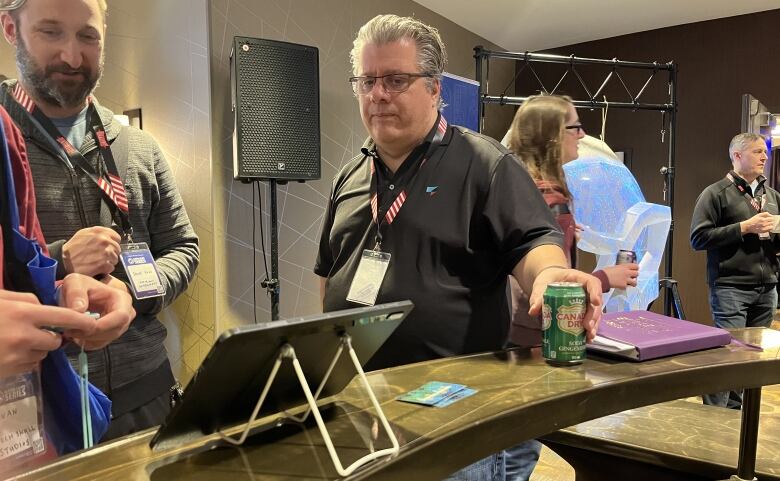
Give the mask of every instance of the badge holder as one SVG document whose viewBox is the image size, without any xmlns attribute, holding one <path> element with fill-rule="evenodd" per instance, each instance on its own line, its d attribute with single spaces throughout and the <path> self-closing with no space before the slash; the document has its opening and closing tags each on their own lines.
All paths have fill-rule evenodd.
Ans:
<svg viewBox="0 0 780 481">
<path fill-rule="evenodd" d="M 379 250 L 379 243 L 374 250 L 366 249 L 363 251 L 359 265 L 352 282 L 347 297 L 348 301 L 370 306 L 375 304 L 378 294 L 389 265 L 391 254 Z"/>
<path fill-rule="evenodd" d="M 12 466 L 25 462 L 30 458 L 42 454 L 46 449 L 44 438 L 44 425 L 43 398 L 41 390 L 40 368 L 36 367 L 33 371 L 0 379 L 0 408 L 3 412 L 3 418 L 0 424 L 0 466 Z"/>
<path fill-rule="evenodd" d="M 121 245 L 120 259 L 130 282 L 130 286 L 133 292 L 134 297 L 138 300 L 161 296 L 165 294 L 165 290 L 156 263 L 152 254 L 146 243 L 128 243 Z"/>
<path fill-rule="evenodd" d="M 284 344 L 280 349 L 267 381 L 261 392 L 260 396 L 251 415 L 238 439 L 232 438 L 220 430 L 219 434 L 223 440 L 233 445 L 238 446 L 242 445 L 248 437 L 252 425 L 256 419 L 280 367 L 285 360 L 290 360 L 310 408 L 300 416 L 287 416 L 290 420 L 300 423 L 305 422 L 309 415 L 313 415 L 326 446 L 337 473 L 341 476 L 347 476 L 366 464 L 378 458 L 397 454 L 400 449 L 398 441 L 389 424 L 373 391 L 370 386 L 356 354 L 351 344 L 351 339 L 349 335 L 342 335 L 340 344 L 316 392 L 312 394 L 294 349 L 290 344 Z M 317 401 L 333 370 L 345 349 L 350 357 L 362 384 L 392 444 L 392 447 L 373 452 L 357 460 L 350 465 L 344 468 L 334 446 L 317 405 Z"/>
</svg>

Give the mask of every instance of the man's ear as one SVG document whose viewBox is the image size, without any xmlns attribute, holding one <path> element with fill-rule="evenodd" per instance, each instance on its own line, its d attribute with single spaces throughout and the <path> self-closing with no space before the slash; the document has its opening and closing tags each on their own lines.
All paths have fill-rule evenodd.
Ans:
<svg viewBox="0 0 780 481">
<path fill-rule="evenodd" d="M 15 47 L 17 46 L 17 40 L 18 32 L 16 23 L 9 12 L 3 12 L 0 16 L 0 24 L 2 24 L 3 34 L 8 43 Z"/>
<path fill-rule="evenodd" d="M 431 93 L 440 98 L 441 96 L 441 81 L 438 79 L 432 79 L 434 80 L 431 84 Z M 438 110 L 438 103 L 436 106 Z"/>
</svg>

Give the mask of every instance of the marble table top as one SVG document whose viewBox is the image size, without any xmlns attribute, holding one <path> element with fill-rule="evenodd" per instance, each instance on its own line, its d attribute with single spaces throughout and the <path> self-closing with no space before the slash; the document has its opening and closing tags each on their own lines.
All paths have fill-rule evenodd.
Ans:
<svg viewBox="0 0 780 481">
<path fill-rule="evenodd" d="M 592 357 L 575 367 L 553 367 L 544 362 L 538 350 L 509 351 L 442 359 L 369 373 L 368 378 L 401 444 L 400 454 L 374 462 L 348 477 L 355 480 L 439 480 L 456 470 L 501 449 L 579 423 L 638 407 L 732 387 L 751 387 L 780 383 L 780 332 L 767 329 L 747 329 L 735 331 L 736 338 L 763 346 L 763 352 L 734 345 L 639 363 Z M 20 475 L 15 479 L 49 481 L 100 479 L 134 480 L 318 480 L 339 478 L 328 456 L 317 427 L 286 426 L 257 435 L 240 448 L 224 447 L 213 434 L 191 443 L 159 452 L 148 448 L 154 428 L 58 460 Z M 376 430 L 376 419 L 355 379 L 345 390 L 330 400 L 336 402 L 326 423 L 345 466 L 373 449 L 390 446 L 386 436 Z M 445 408 L 427 407 L 398 401 L 394 398 L 431 380 L 463 384 L 479 391 Z"/>
</svg>

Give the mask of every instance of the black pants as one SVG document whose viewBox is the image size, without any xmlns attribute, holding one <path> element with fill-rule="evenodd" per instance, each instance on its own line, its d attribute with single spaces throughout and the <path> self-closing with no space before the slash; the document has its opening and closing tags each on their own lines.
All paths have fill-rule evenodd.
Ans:
<svg viewBox="0 0 780 481">
<path fill-rule="evenodd" d="M 115 418 L 111 420 L 107 431 L 100 441 L 102 443 L 158 425 L 164 421 L 171 409 L 170 402 L 170 393 L 166 391 L 162 394 L 148 403 Z"/>
</svg>

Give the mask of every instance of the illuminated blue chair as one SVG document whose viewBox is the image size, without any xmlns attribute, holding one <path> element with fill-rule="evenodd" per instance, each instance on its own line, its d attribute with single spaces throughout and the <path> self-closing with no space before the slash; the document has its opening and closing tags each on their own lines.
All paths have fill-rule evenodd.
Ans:
<svg viewBox="0 0 780 481">
<path fill-rule="evenodd" d="M 597 259 L 596 270 L 615 264 L 617 253 L 622 249 L 635 251 L 640 268 L 637 287 L 630 287 L 625 290 L 612 289 L 603 296 L 607 312 L 644 309 L 659 296 L 659 268 L 671 222 L 670 207 L 646 202 L 639 186 L 631 172 L 621 162 L 604 157 L 583 157 L 563 165 L 568 187 L 573 196 L 574 215 L 577 222 L 585 227 L 577 246 L 584 251 L 594 253 Z"/>
</svg>

